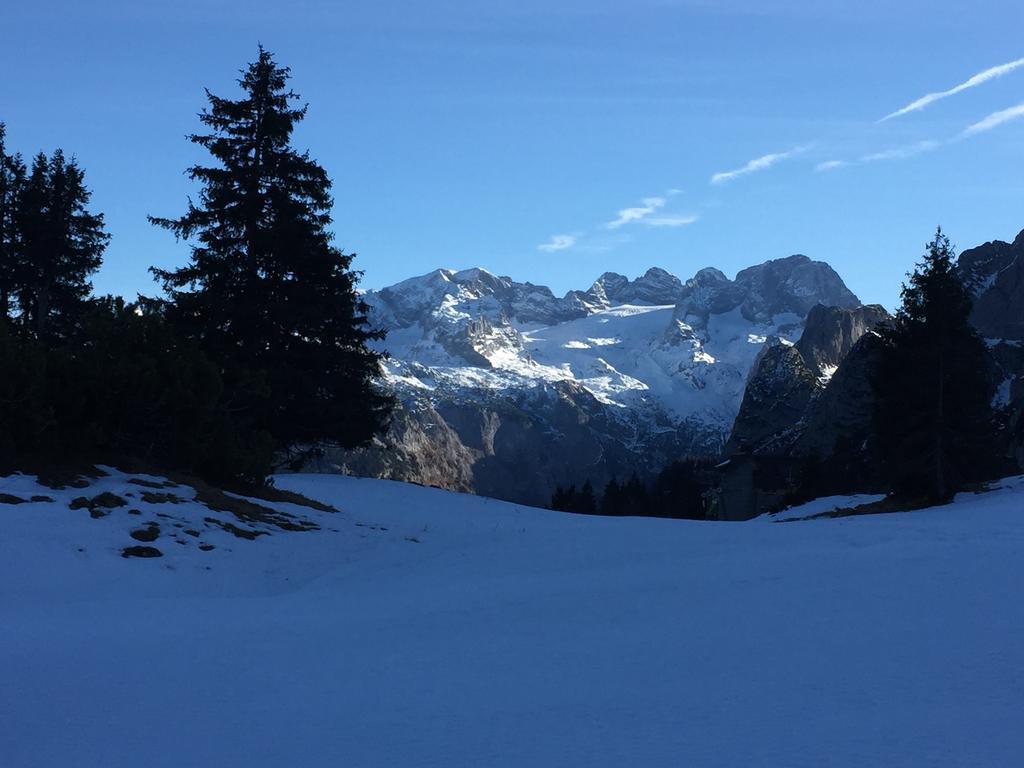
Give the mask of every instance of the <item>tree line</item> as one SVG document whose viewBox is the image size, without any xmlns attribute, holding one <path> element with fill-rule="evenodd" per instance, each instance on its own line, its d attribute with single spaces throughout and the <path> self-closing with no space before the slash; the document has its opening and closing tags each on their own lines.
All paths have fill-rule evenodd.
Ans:
<svg viewBox="0 0 1024 768">
<path fill-rule="evenodd" d="M 715 459 L 704 457 L 687 457 L 670 463 L 646 483 L 635 472 L 624 482 L 612 477 L 598 493 L 589 479 L 577 488 L 576 484 L 556 487 L 548 507 L 555 510 L 584 514 L 597 514 L 611 516 L 644 516 L 686 519 L 705 519 L 707 510 L 706 493 L 713 487 Z"/>
<path fill-rule="evenodd" d="M 291 146 L 292 131 L 307 113 L 288 84 L 291 73 L 260 46 L 257 59 L 241 71 L 239 99 L 207 94 L 208 103 L 199 118 L 205 130 L 187 138 L 207 151 L 211 161 L 186 170 L 200 191 L 181 216 L 149 219 L 189 245 L 189 263 L 176 270 L 151 269 L 164 293 L 132 302 L 113 297 L 93 297 L 90 277 L 99 269 L 109 238 L 102 214 L 92 212 L 83 168 L 59 150 L 26 163 L 20 154 L 8 152 L 5 127 L 0 123 L 0 368 L 0 469 L 100 461 L 136 461 L 219 480 L 242 479 L 262 482 L 277 460 L 299 461 L 327 443 L 349 448 L 365 443 L 385 426 L 392 401 L 377 384 L 381 356 L 368 345 L 383 334 L 368 323 L 367 308 L 355 290 L 360 274 L 352 268 L 352 257 L 333 245 L 331 182 L 326 171 L 308 154 Z"/>
</svg>

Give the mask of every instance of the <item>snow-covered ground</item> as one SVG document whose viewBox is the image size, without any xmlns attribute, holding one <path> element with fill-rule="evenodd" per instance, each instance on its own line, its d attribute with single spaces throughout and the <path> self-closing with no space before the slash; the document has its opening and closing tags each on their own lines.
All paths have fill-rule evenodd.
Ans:
<svg viewBox="0 0 1024 768">
<path fill-rule="evenodd" d="M 1024 601 L 1024 478 L 942 508 L 909 513 L 783 523 L 726 524 L 572 516 L 398 483 L 333 476 L 281 476 L 278 485 L 336 505 L 335 514 L 282 503 L 273 506 L 320 528 L 297 533 L 234 520 L 239 527 L 268 533 L 247 541 L 222 528 L 232 517 L 193 503 L 189 489 L 167 488 L 180 502 L 146 503 L 128 476 L 113 472 L 87 489 L 49 490 L 19 476 L 0 478 L 0 494 L 48 496 L 54 500 L 0 506 L 0 766 L 27 766 L 715 766 L 1014 766 L 1024 758 Z M 160 524 L 160 559 L 123 559 L 130 532 L 152 521 Z M 68 501 L 110 490 L 130 503 L 94 518 Z"/>
</svg>

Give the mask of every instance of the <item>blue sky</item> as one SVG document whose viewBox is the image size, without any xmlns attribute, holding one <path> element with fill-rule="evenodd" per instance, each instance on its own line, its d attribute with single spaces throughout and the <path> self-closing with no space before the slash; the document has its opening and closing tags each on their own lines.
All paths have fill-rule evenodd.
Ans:
<svg viewBox="0 0 1024 768">
<path fill-rule="evenodd" d="M 253 58 L 260 41 L 293 70 L 293 85 L 311 107 L 295 139 L 325 166 L 335 182 L 337 243 L 357 255 L 365 287 L 379 287 L 437 267 L 479 267 L 564 290 L 585 287 L 607 269 L 633 276 L 659 265 L 685 278 L 707 265 L 732 275 L 742 267 L 798 252 L 830 262 L 863 300 L 895 305 L 900 281 L 939 222 L 960 247 L 1013 237 L 1024 225 L 1024 116 L 1006 111 L 1024 103 L 1024 66 L 1010 68 L 904 114 L 882 119 L 928 94 L 950 90 L 977 74 L 1024 58 L 1024 3 L 1011 2 L 730 0 L 520 0 L 516 2 L 211 2 L 7 2 L 1 6 L 0 119 L 8 124 L 10 147 L 28 153 L 62 147 L 79 158 L 113 237 L 96 289 L 129 295 L 156 291 L 146 268 L 184 262 L 188 248 L 145 222 L 146 214 L 177 215 L 193 190 L 182 171 L 201 156 L 183 137 L 197 128 L 204 87 L 230 97 L 238 69 Z"/>
</svg>

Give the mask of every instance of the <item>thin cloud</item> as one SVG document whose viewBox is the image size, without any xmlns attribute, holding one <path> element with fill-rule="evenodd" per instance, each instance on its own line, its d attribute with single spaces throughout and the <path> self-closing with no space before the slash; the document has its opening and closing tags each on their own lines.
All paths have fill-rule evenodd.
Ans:
<svg viewBox="0 0 1024 768">
<path fill-rule="evenodd" d="M 631 235 L 620 232 L 613 234 L 600 233 L 588 238 L 577 245 L 575 249 L 576 252 L 587 255 L 598 255 L 613 252 L 616 248 L 632 241 L 633 239 Z"/>
<path fill-rule="evenodd" d="M 936 149 L 942 145 L 942 142 L 931 140 L 924 140 L 914 144 L 898 147 L 883 151 L 862 156 L 859 161 L 863 163 L 907 158 Z"/>
<path fill-rule="evenodd" d="M 912 112 L 919 111 L 930 104 L 982 84 L 988 81 L 1002 76 L 1024 66 L 1024 57 L 1010 62 L 992 67 L 974 75 L 967 80 L 954 87 L 944 91 L 930 93 L 914 101 L 898 110 L 883 117 L 877 122 L 882 122 Z"/>
<path fill-rule="evenodd" d="M 818 163 L 815 168 L 815 172 L 825 172 L 848 166 L 850 164 L 848 161 L 840 160 L 829 160 Z"/>
<path fill-rule="evenodd" d="M 639 205 L 619 210 L 614 219 L 604 224 L 603 229 L 618 230 L 626 225 L 639 222 L 651 227 L 679 227 L 693 223 L 698 219 L 698 215 L 685 213 L 666 213 L 662 210 L 666 205 L 668 198 L 683 194 L 683 189 L 669 188 L 661 195 L 645 197 L 641 200 Z M 622 234 L 606 236 L 613 239 L 597 240 L 586 231 L 577 231 L 573 233 L 552 235 L 548 242 L 536 246 L 538 250 L 545 253 L 553 253 L 573 248 L 578 252 L 603 252 L 611 249 L 614 245 L 628 240 L 630 236 Z"/>
<path fill-rule="evenodd" d="M 575 245 L 577 238 L 575 235 L 567 234 L 559 234 L 551 237 L 549 242 L 537 246 L 538 250 L 547 253 L 551 253 L 568 249 Z"/>
<path fill-rule="evenodd" d="M 629 223 L 642 220 L 646 217 L 655 213 L 664 206 L 666 201 L 664 197 L 649 197 L 643 199 L 641 206 L 633 207 L 619 210 L 615 219 L 605 224 L 606 229 L 617 229 Z"/>
<path fill-rule="evenodd" d="M 788 159 L 805 151 L 808 147 L 802 146 L 784 152 L 767 154 L 752 160 L 742 167 L 734 170 L 716 173 L 711 176 L 711 184 L 721 184 L 751 173 L 767 169 L 781 161 Z"/>
<path fill-rule="evenodd" d="M 1024 103 L 1013 107 L 992 113 L 981 120 L 967 127 L 961 134 L 962 138 L 973 136 L 990 130 L 1002 124 L 1020 117 L 1024 116 Z"/>
<path fill-rule="evenodd" d="M 644 219 L 643 223 L 648 226 L 657 227 L 678 227 L 688 225 L 695 222 L 700 218 L 695 214 L 664 214 L 666 215 L 652 217 Z"/>
<path fill-rule="evenodd" d="M 954 137 L 942 141 L 934 140 L 925 140 L 912 144 L 864 155 L 855 161 L 831 160 L 820 163 L 816 166 L 816 171 L 826 171 L 849 165 L 908 158 L 987 132 L 1005 123 L 1024 117 L 1024 103 L 995 112 L 970 125 Z"/>
<path fill-rule="evenodd" d="M 882 151 L 863 155 L 855 160 L 830 160 L 819 163 L 815 166 L 815 172 L 825 172 L 845 167 L 882 161 L 903 159 L 937 149 L 947 142 L 931 140 L 924 140 L 913 144 L 897 147 Z"/>
</svg>

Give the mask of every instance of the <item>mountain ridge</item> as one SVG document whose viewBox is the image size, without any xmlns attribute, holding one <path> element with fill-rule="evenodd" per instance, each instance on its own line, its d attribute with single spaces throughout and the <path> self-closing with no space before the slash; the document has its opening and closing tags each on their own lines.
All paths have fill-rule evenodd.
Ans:
<svg viewBox="0 0 1024 768">
<path fill-rule="evenodd" d="M 558 297 L 549 287 L 494 274 L 483 268 L 438 269 L 362 295 L 370 308 L 370 322 L 389 333 L 376 347 L 387 354 L 385 380 L 400 406 L 389 433 L 367 448 L 327 454 L 313 468 L 434 484 L 534 504 L 546 504 L 555 486 L 587 477 L 598 483 L 636 473 L 645 477 L 681 455 L 717 453 L 725 443 L 740 405 L 750 368 L 761 347 L 772 337 L 797 342 L 807 313 L 819 302 L 854 308 L 861 304 L 830 265 L 798 254 L 747 267 L 731 279 L 718 269 L 706 266 L 684 280 L 657 266 L 632 279 L 615 272 L 604 272 L 587 289 L 573 289 Z"/>
</svg>

